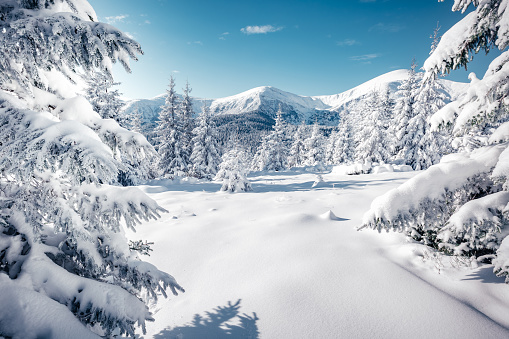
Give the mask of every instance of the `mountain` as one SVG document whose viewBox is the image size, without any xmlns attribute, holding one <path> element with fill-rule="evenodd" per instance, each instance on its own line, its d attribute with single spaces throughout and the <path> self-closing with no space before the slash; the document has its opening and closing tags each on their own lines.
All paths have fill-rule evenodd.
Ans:
<svg viewBox="0 0 509 339">
<path fill-rule="evenodd" d="M 320 125 L 334 126 L 338 124 L 340 115 L 345 105 L 354 105 L 362 100 L 366 95 L 375 90 L 384 88 L 388 86 L 393 96 L 402 81 L 408 77 L 408 70 L 395 70 L 372 79 L 354 88 L 338 94 L 321 96 L 303 96 L 283 91 L 274 87 L 268 86 L 258 87 L 229 97 L 214 99 L 193 98 L 194 111 L 199 113 L 205 101 L 210 105 L 210 109 L 216 120 L 220 125 L 227 124 L 241 125 L 254 124 L 262 128 L 266 125 L 270 126 L 280 105 L 284 113 L 282 118 L 293 124 L 298 124 L 304 121 L 308 124 L 312 124 L 316 119 Z M 162 94 L 154 98 L 134 100 L 127 102 L 123 114 L 130 114 L 137 109 L 142 115 L 145 123 L 156 122 L 161 107 L 164 103 L 166 94 Z M 439 79 L 449 99 L 453 99 L 465 91 L 468 84 Z"/>
</svg>

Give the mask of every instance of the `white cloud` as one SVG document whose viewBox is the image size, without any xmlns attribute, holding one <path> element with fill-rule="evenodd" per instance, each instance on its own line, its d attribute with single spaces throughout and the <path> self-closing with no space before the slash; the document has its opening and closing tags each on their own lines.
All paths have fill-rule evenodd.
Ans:
<svg viewBox="0 0 509 339">
<path fill-rule="evenodd" d="M 404 26 L 396 24 L 390 24 L 382 23 L 378 23 L 370 28 L 369 31 L 373 31 L 386 32 L 393 33 L 401 31 L 403 28 L 404 30 Z"/>
<path fill-rule="evenodd" d="M 226 40 L 226 36 L 230 34 L 229 32 L 224 32 L 220 35 L 219 39 L 222 40 Z"/>
<path fill-rule="evenodd" d="M 126 31 L 124 32 L 129 38 L 134 40 L 135 39 L 134 35 Z"/>
<path fill-rule="evenodd" d="M 171 72 L 176 74 L 181 72 L 177 70 L 174 70 Z"/>
<path fill-rule="evenodd" d="M 336 44 L 339 46 L 351 46 L 360 44 L 359 42 L 353 39 L 345 39 L 341 41 L 337 41 Z"/>
<path fill-rule="evenodd" d="M 252 34 L 264 34 L 272 32 L 276 32 L 281 30 L 284 28 L 282 27 L 277 27 L 270 25 L 265 25 L 263 26 L 247 26 L 241 29 L 241 32 L 245 34 L 251 35 Z"/>
<path fill-rule="evenodd" d="M 113 24 L 117 22 L 122 22 L 130 15 L 123 14 L 122 15 L 114 16 L 105 17 L 107 23 L 109 24 Z"/>
<path fill-rule="evenodd" d="M 195 44 L 199 45 L 203 45 L 202 41 L 195 41 L 193 42 L 187 42 L 188 45 Z"/>
<path fill-rule="evenodd" d="M 364 54 L 366 55 L 354 56 L 350 57 L 350 60 L 357 61 L 369 61 L 376 58 L 380 57 L 380 54 Z"/>
</svg>

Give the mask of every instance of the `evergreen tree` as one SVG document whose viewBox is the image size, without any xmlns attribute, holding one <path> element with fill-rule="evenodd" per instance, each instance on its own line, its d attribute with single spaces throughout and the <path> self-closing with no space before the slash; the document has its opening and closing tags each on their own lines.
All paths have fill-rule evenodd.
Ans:
<svg viewBox="0 0 509 339">
<path fill-rule="evenodd" d="M 325 156 L 324 143 L 324 139 L 322 135 L 317 121 L 315 121 L 310 137 L 305 140 L 305 165 L 310 166 L 319 166 L 324 164 Z"/>
<path fill-rule="evenodd" d="M 283 121 L 282 116 L 281 105 L 276 114 L 275 124 L 271 132 L 265 137 L 256 154 L 253 161 L 253 167 L 257 170 L 269 170 L 280 171 L 288 168 L 288 164 L 287 133 L 287 127 L 285 122 Z"/>
<path fill-rule="evenodd" d="M 162 176 L 172 178 L 175 176 L 183 176 L 188 174 L 189 168 L 189 139 L 187 134 L 183 130 L 183 125 L 181 117 L 183 116 L 181 108 L 183 106 L 178 101 L 178 97 L 175 90 L 175 82 L 173 76 L 170 77 L 169 90 L 168 88 L 164 106 L 161 109 L 159 116 L 159 124 L 156 128 L 155 131 L 159 157 L 159 162 L 158 166 Z"/>
<path fill-rule="evenodd" d="M 144 137 L 121 128 L 114 120 L 101 118 L 85 98 L 68 94 L 74 82 L 83 81 L 76 69 L 90 77 L 92 71 L 109 73 L 112 62 L 119 61 L 128 69 L 128 61 L 142 51 L 139 44 L 113 27 L 98 22 L 93 8 L 84 0 L 6 1 L 0 7 L 0 123 L 0 192 L 0 291 L 14 295 L 28 295 L 23 304 L 23 313 L 0 312 L 0 334 L 8 337 L 65 337 L 69 335 L 55 319 L 65 322 L 77 338 L 93 337 L 93 332 L 103 336 L 110 336 L 114 333 L 135 336 L 135 325 L 144 328 L 145 320 L 153 320 L 145 301 L 154 300 L 168 288 L 174 293 L 182 289 L 171 276 L 140 260 L 137 254 L 129 250 L 124 228 L 134 229 L 140 221 L 158 217 L 162 208 L 137 188 L 119 187 L 118 172 L 139 171 L 143 164 L 152 162 L 156 152 Z M 13 330 L 12 317 L 20 324 L 32 323 L 36 317 L 40 326 L 28 335 Z M 44 71 L 60 72 L 67 83 L 46 81 Z M 3 308 L 16 312 L 19 308 L 17 298 L 2 298 Z M 40 317 L 41 307 L 53 317 Z M 36 94 L 44 96 L 44 101 L 38 101 Z"/>
<path fill-rule="evenodd" d="M 122 127 L 126 127 L 126 120 L 119 114 L 124 104 L 120 98 L 120 94 L 118 90 L 113 90 L 112 87 L 121 84 L 117 82 L 114 82 L 112 77 L 108 73 L 98 71 L 93 73 L 87 80 L 86 98 L 92 105 L 94 110 L 104 119 L 113 119 L 119 123 Z"/>
<path fill-rule="evenodd" d="M 373 90 L 366 99 L 364 103 L 365 118 L 359 136 L 359 142 L 356 148 L 356 161 L 364 163 L 371 162 L 385 163 L 390 158 L 388 142 L 386 135 L 386 129 L 388 125 L 386 117 L 386 107 L 382 106 L 383 100 L 377 91 Z"/>
<path fill-rule="evenodd" d="M 296 167 L 303 166 L 306 158 L 305 159 L 306 150 L 305 141 L 306 127 L 304 121 L 303 121 L 294 134 L 292 144 L 289 153 L 288 163 L 289 167 Z"/>
<path fill-rule="evenodd" d="M 130 117 L 129 116 L 130 123 L 130 127 L 131 131 L 142 134 L 143 130 L 142 123 L 142 117 L 138 109 L 136 108 L 132 113 Z"/>
<path fill-rule="evenodd" d="M 352 133 L 352 129 L 350 124 L 350 120 L 348 116 L 348 111 L 345 109 L 343 112 L 343 117 L 340 121 L 338 128 L 337 136 L 335 140 L 334 150 L 334 154 L 332 159 L 332 163 L 335 164 L 348 163 L 353 161 L 355 151 L 353 142 Z"/>
<path fill-rule="evenodd" d="M 427 80 L 467 64 L 472 58 L 472 54 L 482 50 L 489 51 L 494 45 L 503 51 L 501 55 L 493 59 L 482 79 L 478 79 L 474 73 L 470 75 L 471 82 L 465 95 L 445 106 L 432 116 L 430 122 L 434 130 L 450 126 L 454 135 L 470 142 L 471 146 L 456 154 L 449 154 L 440 163 L 429 168 L 400 187 L 387 193 L 373 202 L 371 211 L 364 216 L 364 225 L 371 228 L 403 231 L 415 239 L 450 254 L 474 256 L 493 261 L 495 273 L 509 281 L 509 240 L 507 236 L 509 192 L 508 174 L 509 170 L 508 152 L 509 126 L 507 105 L 509 94 L 509 53 L 506 49 L 509 44 L 509 2 L 504 0 L 476 1 L 456 0 L 452 9 L 465 12 L 471 4 L 475 8 L 443 35 L 435 49 L 424 65 Z"/>
<path fill-rule="evenodd" d="M 217 138 L 214 124 L 211 120 L 209 108 L 206 102 L 204 102 L 202 113 L 199 117 L 197 125 L 193 131 L 194 136 L 192 140 L 192 148 L 191 161 L 193 165 L 192 170 L 192 176 L 199 178 L 206 178 L 210 180 L 216 175 L 221 159 L 219 154 Z"/>
<path fill-rule="evenodd" d="M 247 178 L 247 161 L 246 163 L 247 156 L 243 150 L 237 145 L 228 151 L 223 155 L 219 170 L 216 176 L 215 180 L 224 180 L 220 191 L 233 192 L 231 193 L 247 192 L 252 190 L 251 184 Z"/>
<path fill-rule="evenodd" d="M 419 76 L 415 70 L 417 66 L 415 60 L 413 60 L 409 71 L 408 78 L 402 81 L 401 85 L 398 88 L 396 104 L 394 110 L 393 116 L 394 122 L 396 139 L 393 151 L 394 156 L 406 160 L 411 156 L 410 154 L 411 150 L 415 148 L 416 137 L 420 133 L 414 129 L 419 127 L 419 124 L 415 123 L 410 126 L 410 121 L 415 115 L 415 108 L 416 94 L 419 83 Z"/>
</svg>

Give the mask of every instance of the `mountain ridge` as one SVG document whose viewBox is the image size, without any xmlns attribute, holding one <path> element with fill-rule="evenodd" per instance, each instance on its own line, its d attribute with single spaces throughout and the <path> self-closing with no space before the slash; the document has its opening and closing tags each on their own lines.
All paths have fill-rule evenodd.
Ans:
<svg viewBox="0 0 509 339">
<path fill-rule="evenodd" d="M 408 70 L 402 69 L 389 72 L 376 77 L 360 85 L 346 91 L 337 94 L 316 96 L 303 96 L 284 91 L 272 86 L 259 86 L 231 96 L 215 99 L 193 98 L 193 108 L 198 114 L 205 101 L 210 107 L 210 111 L 214 117 L 239 115 L 254 116 L 273 119 L 280 105 L 283 112 L 283 118 L 289 123 L 298 124 L 304 121 L 308 124 L 318 121 L 322 125 L 336 126 L 339 121 L 339 117 L 344 106 L 357 102 L 374 90 L 389 87 L 391 95 L 395 96 L 398 87 L 408 76 Z M 161 107 L 164 103 L 166 95 L 162 94 L 150 99 L 139 99 L 127 101 L 123 114 L 130 114 L 136 109 L 140 112 L 145 123 L 154 123 L 157 119 Z M 450 100 L 456 98 L 464 92 L 468 84 L 439 79 L 445 93 Z"/>
</svg>

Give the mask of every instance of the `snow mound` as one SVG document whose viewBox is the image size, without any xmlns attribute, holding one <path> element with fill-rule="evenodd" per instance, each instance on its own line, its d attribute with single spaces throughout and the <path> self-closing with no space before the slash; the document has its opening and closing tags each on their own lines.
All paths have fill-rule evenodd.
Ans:
<svg viewBox="0 0 509 339">
<path fill-rule="evenodd" d="M 342 165 L 334 166 L 332 170 L 333 175 L 334 174 L 343 175 L 353 175 L 364 174 L 369 173 L 371 169 L 371 165 L 367 164 L 354 163 L 356 164 Z"/>
<path fill-rule="evenodd" d="M 327 212 L 320 215 L 320 218 L 323 219 L 327 220 L 340 221 L 344 219 L 338 217 L 330 210 L 327 211 Z"/>
</svg>

